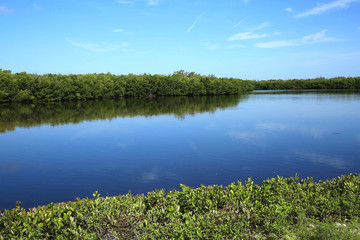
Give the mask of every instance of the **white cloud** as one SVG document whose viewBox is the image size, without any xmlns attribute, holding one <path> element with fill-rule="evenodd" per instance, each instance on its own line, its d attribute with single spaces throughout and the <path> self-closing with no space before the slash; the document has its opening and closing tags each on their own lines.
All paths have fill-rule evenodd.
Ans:
<svg viewBox="0 0 360 240">
<path fill-rule="evenodd" d="M 118 0 L 117 2 L 120 4 L 127 4 L 132 3 L 130 1 L 126 1 Z"/>
<path fill-rule="evenodd" d="M 325 35 L 325 34 L 327 31 L 327 29 L 325 29 L 320 32 L 306 36 L 305 35 L 302 39 L 305 41 L 317 41 L 323 39 L 324 39 Z"/>
<path fill-rule="evenodd" d="M 300 45 L 297 40 L 283 40 L 281 41 L 273 41 L 258 43 L 255 44 L 256 47 L 263 48 L 275 48 L 291 46 L 295 46 Z"/>
<path fill-rule="evenodd" d="M 264 22 L 260 24 L 260 25 L 253 28 L 250 28 L 249 31 L 253 31 L 260 30 L 270 25 L 268 22 Z"/>
<path fill-rule="evenodd" d="M 341 41 L 343 40 L 332 38 L 328 38 L 325 33 L 327 32 L 327 29 L 325 29 L 320 32 L 306 36 L 302 37 L 301 39 L 289 40 L 271 41 L 259 43 L 255 43 L 255 46 L 261 48 L 276 48 L 283 47 L 296 46 L 326 42 L 336 42 Z"/>
<path fill-rule="evenodd" d="M 246 32 L 242 33 L 239 33 L 232 36 L 228 38 L 228 41 L 243 40 L 254 39 L 258 39 L 267 37 L 267 34 L 258 34 L 250 32 Z"/>
<path fill-rule="evenodd" d="M 0 13 L 4 13 L 5 14 L 13 12 L 11 11 L 13 10 L 9 9 L 5 6 L 0 6 Z"/>
<path fill-rule="evenodd" d="M 321 4 L 317 4 L 319 5 L 307 11 L 301 13 L 294 16 L 295 18 L 299 18 L 308 16 L 321 14 L 321 13 L 335 9 L 342 8 L 348 8 L 350 4 L 350 3 L 359 2 L 360 2 L 360 0 L 336 0 L 334 1 L 329 3 Z"/>
<path fill-rule="evenodd" d="M 120 32 L 124 32 L 124 30 L 122 29 L 114 29 L 110 31 L 118 33 Z"/>
<path fill-rule="evenodd" d="M 186 33 L 191 31 L 197 23 L 198 21 L 202 16 L 203 15 L 199 15 L 195 20 L 191 26 L 186 30 Z"/>
<path fill-rule="evenodd" d="M 97 53 L 103 53 L 110 52 L 129 47 L 131 44 L 127 42 L 124 42 L 120 44 L 115 45 L 106 43 L 101 44 L 87 43 L 82 43 L 76 42 L 72 40 L 67 38 L 66 41 L 70 43 L 72 45 L 77 47 L 82 48 L 89 51 Z"/>
<path fill-rule="evenodd" d="M 147 5 L 152 6 L 154 6 L 159 5 L 160 1 L 161 0 L 147 0 Z"/>
<path fill-rule="evenodd" d="M 293 12 L 293 9 L 291 8 L 285 8 L 285 11 L 289 12 Z"/>
<path fill-rule="evenodd" d="M 113 29 L 109 31 L 116 33 L 121 33 L 130 35 L 134 33 L 126 31 L 123 29 Z"/>
</svg>

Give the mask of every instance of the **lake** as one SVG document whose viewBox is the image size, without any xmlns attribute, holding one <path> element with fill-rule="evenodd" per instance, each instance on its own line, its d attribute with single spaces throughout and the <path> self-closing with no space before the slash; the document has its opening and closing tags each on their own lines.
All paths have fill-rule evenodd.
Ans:
<svg viewBox="0 0 360 240">
<path fill-rule="evenodd" d="M 180 183 L 193 187 L 216 184 L 226 185 L 237 180 L 244 181 L 250 177 L 257 183 L 276 176 L 290 177 L 298 174 L 301 178 L 312 177 L 316 180 L 334 178 L 341 175 L 360 172 L 360 91 L 258 91 L 247 95 L 225 96 L 138 98 L 81 102 L 22 104 L 0 104 L 0 188 L 3 192 L 0 201 L 0 209 L 15 207 L 17 201 L 22 201 L 25 208 L 56 202 L 71 201 L 78 197 L 83 198 L 90 197 L 98 189 L 102 196 L 132 193 L 139 194 L 158 189 L 179 189 Z"/>
</svg>

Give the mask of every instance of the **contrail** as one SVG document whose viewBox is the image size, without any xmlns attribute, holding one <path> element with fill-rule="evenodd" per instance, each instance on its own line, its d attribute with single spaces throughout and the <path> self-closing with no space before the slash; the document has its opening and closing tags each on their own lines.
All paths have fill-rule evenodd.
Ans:
<svg viewBox="0 0 360 240">
<path fill-rule="evenodd" d="M 188 29 L 186 32 L 186 33 L 191 31 L 195 25 L 196 25 L 198 21 L 202 16 L 202 14 L 198 16 L 193 23 Z"/>
<path fill-rule="evenodd" d="M 243 18 L 243 19 L 234 25 L 233 24 L 232 29 L 236 28 L 238 26 L 246 20 L 246 18 Z"/>
</svg>

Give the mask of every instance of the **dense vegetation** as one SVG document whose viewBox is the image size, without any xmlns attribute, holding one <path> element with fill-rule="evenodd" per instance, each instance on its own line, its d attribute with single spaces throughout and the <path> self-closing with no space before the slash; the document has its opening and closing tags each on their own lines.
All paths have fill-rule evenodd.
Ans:
<svg viewBox="0 0 360 240">
<path fill-rule="evenodd" d="M 211 76 L 202 76 L 198 74 L 181 71 L 176 72 L 172 75 L 152 75 L 148 74 L 138 75 L 131 74 L 127 75 L 97 74 L 73 75 L 49 74 L 41 75 L 24 73 L 26 72 L 12 74 L 10 70 L 4 70 L 0 69 L 0 102 L 29 101 L 64 101 L 88 99 L 117 98 L 125 96 L 185 96 L 208 95 L 237 94 L 252 90 L 253 86 L 251 81 L 229 78 L 218 78 Z"/>
<path fill-rule="evenodd" d="M 224 188 L 218 185 L 210 186 L 202 186 L 196 189 L 181 185 L 182 191 L 168 191 L 160 190 L 149 192 L 146 196 L 129 194 L 121 196 L 102 198 L 96 191 L 93 195 L 94 199 L 77 199 L 73 202 L 66 202 L 33 208 L 26 211 L 19 202 L 16 208 L 0 212 L 0 239 L 360 239 L 360 175 L 352 175 L 342 176 L 337 179 L 315 182 L 310 178 L 300 180 L 297 176 L 290 178 L 275 178 L 264 181 L 261 186 L 255 184 L 250 179 L 243 184 L 239 182 L 235 182 Z"/>
<path fill-rule="evenodd" d="M 274 90 L 297 89 L 360 89 L 360 77 L 337 77 L 335 78 L 326 79 L 324 78 L 309 79 L 303 80 L 296 79 L 288 80 L 273 80 L 255 81 L 253 82 L 255 90 Z"/>
<path fill-rule="evenodd" d="M 183 118 L 188 115 L 194 115 L 198 113 L 209 112 L 214 112 L 218 109 L 223 109 L 236 106 L 241 101 L 247 98 L 248 95 L 238 95 L 226 96 L 221 95 L 217 96 L 169 97 L 145 98 L 127 98 L 99 100 L 90 101 L 38 103 L 22 104 L 24 103 L 6 103 L 0 104 L 0 134 L 9 131 L 13 131 L 17 127 L 30 127 L 39 126 L 43 124 L 49 124 L 53 126 L 61 124 L 78 123 L 84 121 L 100 120 L 111 119 L 119 117 L 131 117 L 142 116 L 149 117 L 167 114 L 172 115 L 179 118 Z"/>
<path fill-rule="evenodd" d="M 43 75 L 29 74 L 25 72 L 17 73 L 12 73 L 8 70 L 2 70 L 0 67 L 0 102 L 20 102 L 25 101 L 29 102 L 40 101 L 63 101 L 95 99 L 117 98 L 127 96 L 146 96 L 150 97 L 157 96 L 187 96 L 210 95 L 225 95 L 242 93 L 253 90 L 309 89 L 360 89 L 360 77 L 339 77 L 327 79 L 323 78 L 309 79 L 275 80 L 253 81 L 230 78 L 219 78 L 212 76 L 204 76 L 191 72 L 178 71 L 171 75 L 153 75 L 149 74 L 137 75 L 131 74 L 127 75 L 99 74 L 72 74 L 68 75 L 56 74 L 47 74 Z"/>
</svg>

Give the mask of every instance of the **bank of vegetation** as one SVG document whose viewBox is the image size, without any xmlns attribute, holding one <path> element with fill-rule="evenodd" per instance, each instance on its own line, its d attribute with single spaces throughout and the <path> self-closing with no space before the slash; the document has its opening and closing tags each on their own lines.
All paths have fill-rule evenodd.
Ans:
<svg viewBox="0 0 360 240">
<path fill-rule="evenodd" d="M 285 178 L 278 177 L 263 181 L 261 185 L 254 184 L 250 179 L 244 183 L 236 182 L 224 188 L 218 185 L 210 186 L 202 186 L 196 189 L 181 185 L 181 191 L 171 191 L 157 190 L 144 195 L 128 195 L 102 197 L 95 191 L 93 199 L 77 199 L 72 202 L 55 203 L 26 210 L 21 207 L 21 203 L 17 203 L 17 208 L 0 212 L 0 239 L 360 239 L 360 176 L 351 174 L 336 179 L 314 182 L 311 178 L 299 179 L 299 177 Z"/>
<path fill-rule="evenodd" d="M 171 75 L 154 75 L 148 74 L 138 75 L 130 74 L 126 75 L 100 74 L 72 74 L 68 75 L 54 74 L 36 75 L 38 74 L 18 73 L 12 73 L 8 70 L 4 70 L 0 69 L 0 102 L 47 101 L 64 101 L 94 99 L 100 99 L 126 97 L 180 96 L 215 95 L 222 95 L 237 94 L 253 90 L 253 86 L 252 81 L 243 80 L 231 78 L 219 78 L 212 76 L 202 76 L 198 74 L 179 71 Z"/>
<path fill-rule="evenodd" d="M 328 79 L 321 77 L 320 78 L 310 79 L 302 79 L 280 80 L 271 80 L 255 81 L 253 82 L 255 90 L 291 90 L 314 89 L 360 89 L 360 77 L 337 77 Z"/>
</svg>

